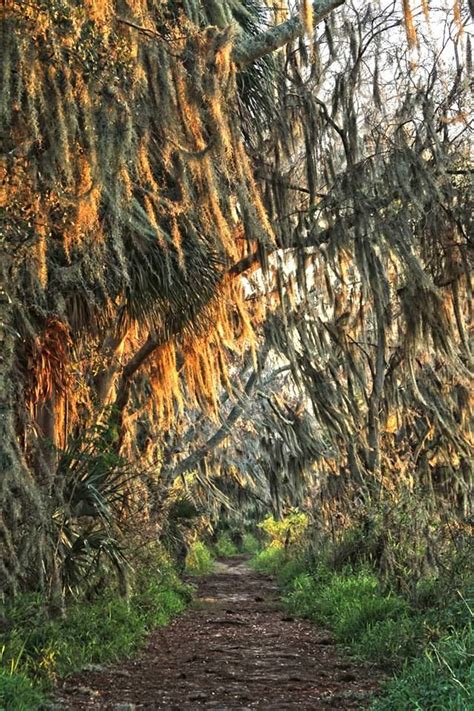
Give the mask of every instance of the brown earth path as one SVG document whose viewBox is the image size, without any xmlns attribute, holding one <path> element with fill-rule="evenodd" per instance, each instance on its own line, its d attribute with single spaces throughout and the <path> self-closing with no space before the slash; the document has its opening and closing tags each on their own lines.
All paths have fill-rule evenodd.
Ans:
<svg viewBox="0 0 474 711">
<path fill-rule="evenodd" d="M 371 694 L 377 690 L 380 671 L 341 656 L 328 633 L 306 621 L 292 618 L 282 609 L 274 581 L 267 576 L 252 571 L 242 557 L 234 557 L 218 563 L 215 572 L 199 581 L 197 599 L 191 608 L 167 627 L 154 632 L 140 655 L 112 666 L 95 668 L 76 674 L 65 681 L 57 692 L 57 708 L 76 710 L 97 709 L 127 711 L 142 709 L 191 710 L 203 708 L 230 711 L 253 709 L 281 710 L 364 709 L 369 705 Z"/>
</svg>

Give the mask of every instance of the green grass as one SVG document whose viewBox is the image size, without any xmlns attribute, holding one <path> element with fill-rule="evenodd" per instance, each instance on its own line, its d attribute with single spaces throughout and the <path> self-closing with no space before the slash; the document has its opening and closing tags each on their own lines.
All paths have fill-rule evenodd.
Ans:
<svg viewBox="0 0 474 711">
<path fill-rule="evenodd" d="M 0 709 L 19 711 L 28 711 L 41 708 L 45 701 L 44 693 L 25 674 L 18 672 L 13 672 L 6 669 L 0 669 Z"/>
<path fill-rule="evenodd" d="M 256 536 L 251 533 L 244 533 L 242 541 L 242 552 L 247 553 L 254 555 L 258 553 L 261 549 L 261 545 L 259 541 Z"/>
<path fill-rule="evenodd" d="M 371 711 L 405 711 L 409 709 L 416 711 L 467 711 L 474 708 L 474 634 L 471 624 L 461 630 L 454 631 L 437 643 L 431 643 L 425 650 L 422 656 L 406 664 L 402 671 L 386 685 L 383 695 L 372 704 Z"/>
<path fill-rule="evenodd" d="M 214 560 L 211 552 L 207 546 L 201 541 L 196 541 L 190 548 L 186 557 L 185 569 L 188 574 L 198 576 L 208 574 L 213 570 L 214 564 Z"/>
<path fill-rule="evenodd" d="M 251 560 L 251 565 L 258 571 L 274 575 L 277 575 L 281 568 L 289 562 L 284 548 L 277 545 L 270 545 L 257 553 Z"/>
<path fill-rule="evenodd" d="M 0 709 L 7 711 L 27 711 L 41 708 L 47 693 L 59 677 L 63 677 L 91 663 L 103 663 L 113 661 L 130 654 L 140 647 L 151 630 L 167 623 L 184 609 L 192 596 L 191 589 L 180 581 L 168 561 L 161 560 L 158 568 L 141 570 L 136 577 L 134 588 L 128 600 L 110 592 L 100 596 L 92 602 L 77 602 L 70 605 L 65 619 L 47 620 L 40 595 L 25 595 L 18 598 L 2 612 L 13 624 L 12 632 L 0 638 Z"/>
<path fill-rule="evenodd" d="M 351 645 L 354 653 L 364 658 L 384 662 L 388 665 L 400 663 L 407 655 L 415 652 L 421 640 L 422 631 L 416 615 L 405 600 L 397 596 L 382 593 L 377 578 L 368 570 L 332 572 L 320 568 L 315 574 L 301 573 L 291 580 L 284 598 L 285 603 L 293 613 L 310 619 L 317 623 L 330 626 L 334 632 L 337 641 Z"/>
</svg>

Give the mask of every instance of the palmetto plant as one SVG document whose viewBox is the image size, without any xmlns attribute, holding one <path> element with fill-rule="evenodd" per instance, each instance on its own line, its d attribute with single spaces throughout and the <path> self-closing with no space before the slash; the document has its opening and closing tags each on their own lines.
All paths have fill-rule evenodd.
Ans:
<svg viewBox="0 0 474 711">
<path fill-rule="evenodd" d="M 105 426 L 97 426 L 71 441 L 67 448 L 60 453 L 56 476 L 56 484 L 61 494 L 58 498 L 60 504 L 53 514 L 54 534 L 57 538 L 58 555 L 60 562 L 63 585 L 70 590 L 81 588 L 90 583 L 104 562 L 112 566 L 122 582 L 125 578 L 127 562 L 123 547 L 119 521 L 126 502 L 126 491 L 131 475 L 123 460 L 114 450 L 109 436 L 111 431 Z"/>
</svg>

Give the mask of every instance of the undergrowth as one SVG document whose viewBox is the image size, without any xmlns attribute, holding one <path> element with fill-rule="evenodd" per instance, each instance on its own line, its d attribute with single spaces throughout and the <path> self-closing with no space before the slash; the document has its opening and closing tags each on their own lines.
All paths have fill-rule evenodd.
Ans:
<svg viewBox="0 0 474 711">
<path fill-rule="evenodd" d="M 232 540 L 229 533 L 223 531 L 218 537 L 214 547 L 217 555 L 222 557 L 235 555 L 239 553 L 239 549 L 235 543 Z"/>
<path fill-rule="evenodd" d="M 242 541 L 242 553 L 248 553 L 254 555 L 258 553 L 261 549 L 261 544 L 257 537 L 253 534 L 249 532 L 243 534 Z"/>
<path fill-rule="evenodd" d="M 68 607 L 65 619 L 48 619 L 40 593 L 20 596 L 2 610 L 1 615 L 8 623 L 8 630 L 0 636 L 0 709 L 7 711 L 28 711 L 42 708 L 46 701 L 46 696 L 58 678 L 66 676 L 88 665 L 113 661 L 130 654 L 141 646 L 150 630 L 167 623 L 184 609 L 192 597 L 191 588 L 181 582 L 169 561 L 161 556 L 154 567 L 138 570 L 128 600 L 111 590 L 98 595 L 95 599 L 72 602 Z"/>
<path fill-rule="evenodd" d="M 371 711 L 441 711 L 465 711 L 474 705 L 474 640 L 472 624 L 474 591 L 472 569 L 464 554 L 457 557 L 453 550 L 449 566 L 437 575 L 418 580 L 411 595 L 403 595 L 386 581 L 382 582 L 368 562 L 334 567 L 334 550 L 310 554 L 297 546 L 281 546 L 281 535 L 271 536 L 267 546 L 253 558 L 252 564 L 258 570 L 275 575 L 282 589 L 284 602 L 290 612 L 330 628 L 337 642 L 345 644 L 357 658 L 380 663 L 394 675 L 371 706 Z"/>
<path fill-rule="evenodd" d="M 214 560 L 210 550 L 203 541 L 196 540 L 190 547 L 186 557 L 185 569 L 188 574 L 197 576 L 206 574 L 212 571 L 214 566 Z"/>
</svg>

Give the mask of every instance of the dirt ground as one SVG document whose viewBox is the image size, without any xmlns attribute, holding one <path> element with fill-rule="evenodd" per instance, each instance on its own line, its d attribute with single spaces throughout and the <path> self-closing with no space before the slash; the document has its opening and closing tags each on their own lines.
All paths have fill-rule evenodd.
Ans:
<svg viewBox="0 0 474 711">
<path fill-rule="evenodd" d="M 196 601 L 192 607 L 168 626 L 153 633 L 146 648 L 138 656 L 109 667 L 94 667 L 68 678 L 57 691 L 57 708 L 74 710 L 99 709 L 122 711 L 145 709 L 189 710 L 205 708 L 221 711 L 255 709 L 279 710 L 364 709 L 369 705 L 371 693 L 377 691 L 380 674 L 376 669 L 341 656 L 328 632 L 309 623 L 289 616 L 278 601 L 278 592 L 271 578 L 252 571 L 241 557 L 233 557 L 217 564 L 215 572 L 199 581 Z"/>
</svg>

